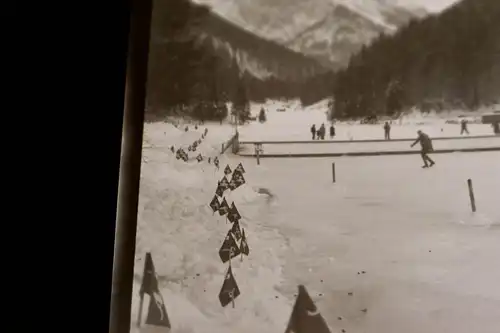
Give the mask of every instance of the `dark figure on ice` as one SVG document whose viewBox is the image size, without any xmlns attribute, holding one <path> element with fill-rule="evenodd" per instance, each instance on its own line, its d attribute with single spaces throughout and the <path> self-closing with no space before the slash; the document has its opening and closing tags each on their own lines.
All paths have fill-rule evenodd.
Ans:
<svg viewBox="0 0 500 333">
<path fill-rule="evenodd" d="M 385 140 L 390 140 L 390 136 L 391 126 L 389 123 L 390 122 L 385 122 L 384 126 Z"/>
<path fill-rule="evenodd" d="M 423 162 L 424 160 L 424 164 L 423 168 L 425 168 L 432 167 L 435 163 L 427 154 L 433 151 L 432 141 L 428 135 L 419 130 L 417 133 L 418 133 L 418 137 L 414 143 L 410 146 L 412 147 L 418 143 L 420 142 L 421 148 L 421 155 Z M 429 161 L 430 165 L 428 163 Z"/>
<path fill-rule="evenodd" d="M 321 124 L 319 131 L 319 135 L 322 141 L 323 140 L 325 139 L 326 132 L 326 129 L 324 124 L 325 123 Z"/>
<path fill-rule="evenodd" d="M 316 129 L 315 124 L 313 124 L 310 130 L 312 135 L 312 140 L 315 140 L 316 136 Z"/>
<path fill-rule="evenodd" d="M 333 139 L 335 136 L 335 129 L 332 123 L 329 130 L 330 138 L 331 139 Z"/>
<path fill-rule="evenodd" d="M 469 134 L 467 121 L 466 119 L 462 119 L 461 122 L 461 130 L 460 135 L 463 135 L 465 133 L 468 135 Z"/>
<path fill-rule="evenodd" d="M 494 133 L 494 134 L 499 135 L 500 135 L 500 123 L 498 122 L 496 122 L 492 124 L 493 129 Z"/>
</svg>

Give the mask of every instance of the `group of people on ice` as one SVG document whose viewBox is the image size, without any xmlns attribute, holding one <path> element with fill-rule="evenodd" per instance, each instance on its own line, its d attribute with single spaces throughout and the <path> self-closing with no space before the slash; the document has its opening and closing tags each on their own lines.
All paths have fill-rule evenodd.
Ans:
<svg viewBox="0 0 500 333">
<path fill-rule="evenodd" d="M 316 125 L 314 124 L 311 126 L 310 131 L 312 135 L 312 140 L 325 140 L 326 130 L 324 123 L 322 123 L 319 129 L 316 129 Z M 331 138 L 332 140 L 335 136 L 335 129 L 332 123 L 329 129 L 330 140 Z"/>
</svg>

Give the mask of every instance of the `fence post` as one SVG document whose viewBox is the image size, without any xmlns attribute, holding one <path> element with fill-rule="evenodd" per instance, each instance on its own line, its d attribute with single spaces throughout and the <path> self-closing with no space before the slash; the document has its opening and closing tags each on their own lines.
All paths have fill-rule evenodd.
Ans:
<svg viewBox="0 0 500 333">
<path fill-rule="evenodd" d="M 257 165 L 260 165 L 260 149 L 258 144 L 255 144 L 256 157 L 257 161 Z"/>
<path fill-rule="evenodd" d="M 469 194 L 471 204 L 472 212 L 476 212 L 476 206 L 474 194 L 472 185 L 472 181 L 473 180 L 469 179 L 467 181 L 468 184 Z"/>
<path fill-rule="evenodd" d="M 336 181 L 336 176 L 335 167 L 335 163 L 332 163 L 332 179 L 334 184 Z"/>
</svg>

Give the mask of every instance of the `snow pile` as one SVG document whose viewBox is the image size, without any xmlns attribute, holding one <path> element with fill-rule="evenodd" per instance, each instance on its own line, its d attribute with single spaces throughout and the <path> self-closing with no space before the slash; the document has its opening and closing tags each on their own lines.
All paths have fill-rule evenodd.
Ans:
<svg viewBox="0 0 500 333">
<path fill-rule="evenodd" d="M 222 126 L 217 134 L 209 129 L 208 134 L 195 152 L 189 152 L 191 160 L 186 163 L 175 158 L 175 154 L 168 150 L 170 146 L 185 148 L 200 137 L 204 130 L 205 126 L 185 132 L 183 127 L 176 128 L 169 123 L 145 124 L 143 159 L 141 179 L 136 252 L 135 281 L 133 289 L 132 316 L 134 328 L 138 309 L 138 294 L 146 252 L 151 251 L 159 278 L 161 289 L 172 324 L 172 333 L 237 332 L 282 332 L 286 324 L 293 304 L 274 289 L 282 283 L 282 250 L 283 238 L 277 231 L 265 227 L 269 206 L 265 195 L 255 192 L 251 171 L 247 170 L 245 176 L 247 183 L 230 194 L 226 191 L 226 199 L 230 205 L 233 200 L 242 215 L 241 225 L 245 230 L 250 248 L 250 256 L 233 259 L 233 272 L 242 294 L 235 301 L 236 307 L 221 308 L 218 297 L 228 265 L 221 262 L 218 251 L 230 226 L 219 214 L 213 215 L 208 205 L 214 195 L 217 182 L 223 175 L 223 168 L 228 164 L 234 169 L 239 162 L 219 155 L 221 169 L 217 171 L 213 164 L 208 164 L 207 157 L 216 157 L 219 153 L 220 143 L 226 141 L 229 128 Z M 201 164 L 193 159 L 200 152 L 206 159 Z M 148 305 L 146 297 L 144 314 Z"/>
</svg>

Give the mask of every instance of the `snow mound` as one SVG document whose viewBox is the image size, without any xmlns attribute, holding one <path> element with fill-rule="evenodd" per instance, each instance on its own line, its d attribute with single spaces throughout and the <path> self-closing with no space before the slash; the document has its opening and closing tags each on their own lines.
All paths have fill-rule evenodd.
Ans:
<svg viewBox="0 0 500 333">
<path fill-rule="evenodd" d="M 204 130 L 204 125 L 186 132 L 167 123 L 145 124 L 143 159 L 140 191 L 136 248 L 135 282 L 133 288 L 132 319 L 137 318 L 138 304 L 138 294 L 146 252 L 151 252 L 159 278 L 161 289 L 172 324 L 172 333 L 222 332 L 278 332 L 284 330 L 294 302 L 280 295 L 275 289 L 282 283 L 282 266 L 283 236 L 277 231 L 265 226 L 266 214 L 266 201 L 250 184 L 253 178 L 249 171 L 245 175 L 247 183 L 231 193 L 226 191 L 226 199 L 230 205 L 234 201 L 243 218 L 240 222 L 246 233 L 250 249 L 249 257 L 233 259 L 233 273 L 242 294 L 235 300 L 235 309 L 230 305 L 222 309 L 218 297 L 228 265 L 221 262 L 218 251 L 231 225 L 226 222 L 225 218 L 213 213 L 208 205 L 214 195 L 217 183 L 223 176 L 223 169 L 228 163 L 233 170 L 239 162 L 220 155 L 220 171 L 207 162 L 207 157 L 219 156 L 220 137 L 208 135 L 201 143 L 196 152 L 188 152 L 190 159 L 187 163 L 176 159 L 175 154 L 168 150 L 170 146 L 185 148 L 200 137 Z M 206 158 L 202 163 L 192 160 L 199 152 Z M 144 310 L 148 310 L 146 299 Z"/>
</svg>

